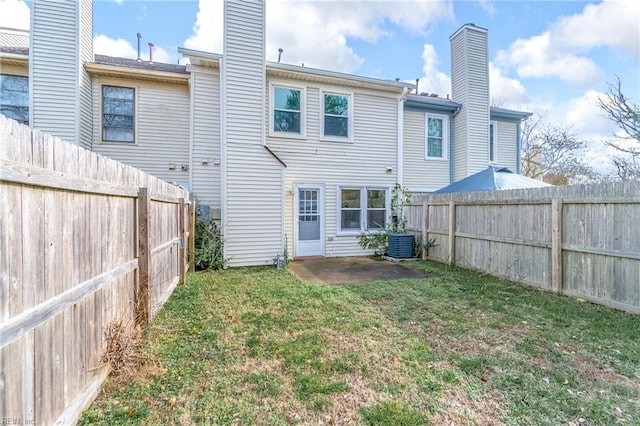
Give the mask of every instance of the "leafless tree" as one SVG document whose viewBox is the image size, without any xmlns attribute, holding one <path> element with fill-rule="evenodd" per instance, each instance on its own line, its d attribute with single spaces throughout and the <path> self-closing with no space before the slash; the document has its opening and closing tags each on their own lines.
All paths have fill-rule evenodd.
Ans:
<svg viewBox="0 0 640 426">
<path fill-rule="evenodd" d="M 616 82 L 608 84 L 608 91 L 606 95 L 598 99 L 598 105 L 605 113 L 607 118 L 616 124 L 620 131 L 614 135 L 616 139 L 606 141 L 605 144 L 615 149 L 620 154 L 613 157 L 612 160 L 617 169 L 617 174 L 619 178 L 623 180 L 632 179 L 640 179 L 640 106 L 636 103 L 625 96 L 622 90 L 622 83 L 620 78 L 616 76 Z"/>
<path fill-rule="evenodd" d="M 597 172 L 581 158 L 583 150 L 587 147 L 587 142 L 576 135 L 568 128 L 563 128 L 545 123 L 545 118 L 535 114 L 523 123 L 521 137 L 521 174 L 537 179 L 553 178 L 553 183 L 574 183 L 597 180 L 599 177 Z"/>
</svg>

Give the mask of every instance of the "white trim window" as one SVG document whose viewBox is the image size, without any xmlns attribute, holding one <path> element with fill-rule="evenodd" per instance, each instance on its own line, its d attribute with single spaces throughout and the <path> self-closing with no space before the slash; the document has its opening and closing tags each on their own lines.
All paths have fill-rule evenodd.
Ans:
<svg viewBox="0 0 640 426">
<path fill-rule="evenodd" d="M 102 142 L 118 142 L 135 143 L 135 88 L 106 85 L 102 85 Z"/>
<path fill-rule="evenodd" d="M 448 116 L 437 114 L 425 114 L 425 159 L 433 159 L 446 160 L 447 158 L 448 140 Z"/>
<path fill-rule="evenodd" d="M 498 128 L 498 124 L 497 121 L 491 121 L 489 129 L 489 162 L 494 164 L 497 160 L 498 156 L 497 146 L 498 142 L 498 136 L 497 132 Z"/>
<path fill-rule="evenodd" d="M 353 138 L 353 98 L 352 94 L 329 92 L 322 91 L 321 94 L 321 134 L 323 139 L 345 141 L 351 141 Z"/>
<path fill-rule="evenodd" d="M 290 87 L 286 86 L 272 85 L 270 92 L 271 103 L 270 116 L 270 134 L 279 136 L 300 137 L 304 135 L 305 125 L 304 111 L 305 93 L 304 89 L 299 87 Z"/>
<path fill-rule="evenodd" d="M 0 74 L 0 114 L 24 124 L 29 125 L 29 82 L 26 76 L 5 75 Z"/>
<path fill-rule="evenodd" d="M 348 234 L 358 234 L 366 230 L 377 230 L 385 227 L 389 219 L 390 201 L 388 188 L 372 187 L 348 187 L 338 187 L 338 204 L 339 208 L 338 217 L 339 223 L 338 227 L 339 233 Z"/>
</svg>

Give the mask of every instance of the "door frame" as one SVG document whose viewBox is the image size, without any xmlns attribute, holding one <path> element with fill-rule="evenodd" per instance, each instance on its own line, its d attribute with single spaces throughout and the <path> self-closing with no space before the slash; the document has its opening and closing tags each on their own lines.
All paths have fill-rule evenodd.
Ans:
<svg viewBox="0 0 640 426">
<path fill-rule="evenodd" d="M 318 198 L 318 213 L 320 217 L 320 253 L 313 255 L 304 255 L 307 256 L 324 256 L 326 247 L 325 246 L 325 188 L 324 184 L 305 184 L 302 183 L 293 185 L 294 193 L 293 219 L 294 251 L 294 257 L 305 257 L 299 255 L 298 225 L 299 211 L 299 189 L 315 189 L 319 191 Z"/>
</svg>

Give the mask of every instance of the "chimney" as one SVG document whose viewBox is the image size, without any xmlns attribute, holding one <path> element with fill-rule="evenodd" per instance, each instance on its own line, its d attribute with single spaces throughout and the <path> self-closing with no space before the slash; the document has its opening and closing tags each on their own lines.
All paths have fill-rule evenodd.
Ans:
<svg viewBox="0 0 640 426">
<path fill-rule="evenodd" d="M 460 112 L 455 116 L 453 125 L 454 131 L 454 145 L 451 149 L 454 162 L 454 180 L 458 180 L 485 168 L 489 161 L 488 154 L 489 132 L 489 106 L 488 41 L 488 31 L 473 24 L 465 24 L 450 37 L 451 51 L 451 60 L 452 100 L 462 105 Z"/>
<path fill-rule="evenodd" d="M 29 75 L 30 124 L 32 128 L 45 132 L 90 149 L 92 141 L 92 108 L 86 106 L 91 103 L 91 81 L 84 67 L 84 62 L 94 62 L 93 47 L 93 5 L 91 0 L 66 1 L 50 0 L 39 0 L 31 2 L 31 21 Z M 79 108 L 82 103 L 85 107 Z"/>
</svg>

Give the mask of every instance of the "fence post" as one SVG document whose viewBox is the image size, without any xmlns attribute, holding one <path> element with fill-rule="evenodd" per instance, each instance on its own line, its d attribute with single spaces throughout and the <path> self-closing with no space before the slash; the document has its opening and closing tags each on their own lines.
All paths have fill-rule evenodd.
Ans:
<svg viewBox="0 0 640 426">
<path fill-rule="evenodd" d="M 449 248 L 448 265 L 455 265 L 455 246 L 456 214 L 456 206 L 454 200 L 449 200 L 449 216 L 448 239 Z"/>
<path fill-rule="evenodd" d="M 179 207 L 178 224 L 179 234 L 181 241 L 178 252 L 179 260 L 179 283 L 184 283 L 185 277 L 185 268 L 187 260 L 185 246 L 186 248 L 186 241 L 185 218 L 185 202 L 184 198 L 179 198 Z"/>
<path fill-rule="evenodd" d="M 150 250 L 149 227 L 150 218 L 149 214 L 150 206 L 150 201 L 148 188 L 139 188 L 137 210 L 138 215 L 137 220 L 138 250 L 138 272 L 137 285 L 135 291 L 136 325 L 142 326 L 147 325 L 149 321 L 150 310 L 149 305 L 149 288 L 150 266 Z"/>
<path fill-rule="evenodd" d="M 552 290 L 559 293 L 562 291 L 563 283 L 562 239 L 563 203 L 562 199 L 553 199 L 551 205 L 552 233 L 551 237 L 552 241 L 551 255 L 552 265 L 551 278 Z"/>
<path fill-rule="evenodd" d="M 189 244 L 189 270 L 193 272 L 195 269 L 195 222 L 196 202 L 194 197 L 192 197 L 191 201 L 189 215 L 190 219 Z"/>
<path fill-rule="evenodd" d="M 426 260 L 428 257 L 428 244 L 429 238 L 428 239 L 429 220 L 429 205 L 426 200 L 423 204 L 423 230 L 422 234 L 423 238 L 422 260 Z"/>
</svg>

